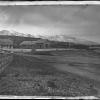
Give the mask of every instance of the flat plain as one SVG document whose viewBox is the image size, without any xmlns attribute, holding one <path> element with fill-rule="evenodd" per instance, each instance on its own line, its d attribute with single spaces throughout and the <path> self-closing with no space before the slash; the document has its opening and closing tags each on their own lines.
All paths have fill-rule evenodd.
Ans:
<svg viewBox="0 0 100 100">
<path fill-rule="evenodd" d="M 39 96 L 100 96 L 100 54 L 93 51 L 81 50 L 65 50 L 63 51 L 50 51 L 34 52 L 30 54 L 22 53 L 18 54 L 13 54 L 13 60 L 11 64 L 0 74 L 0 95 L 16 95 Z"/>
</svg>

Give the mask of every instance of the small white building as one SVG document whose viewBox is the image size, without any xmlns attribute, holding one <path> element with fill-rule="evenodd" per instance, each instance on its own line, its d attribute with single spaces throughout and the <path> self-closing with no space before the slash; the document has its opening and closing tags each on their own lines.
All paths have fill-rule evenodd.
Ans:
<svg viewBox="0 0 100 100">
<path fill-rule="evenodd" d="M 37 48 L 42 49 L 49 48 L 50 46 L 50 41 L 46 39 L 38 39 L 40 40 L 36 41 L 36 44 Z"/>
<path fill-rule="evenodd" d="M 50 46 L 50 42 L 46 39 L 38 39 L 40 40 L 32 41 L 23 41 L 20 45 L 21 48 L 28 48 L 26 49 L 31 48 L 40 49 L 49 48 Z"/>
</svg>

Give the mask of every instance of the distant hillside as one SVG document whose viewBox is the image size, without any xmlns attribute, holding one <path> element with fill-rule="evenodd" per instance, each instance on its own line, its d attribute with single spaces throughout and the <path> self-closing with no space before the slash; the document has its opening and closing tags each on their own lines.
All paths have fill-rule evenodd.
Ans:
<svg viewBox="0 0 100 100">
<path fill-rule="evenodd" d="M 100 45 L 99 43 L 92 41 L 86 40 L 81 38 L 71 37 L 64 35 L 57 35 L 53 36 L 38 36 L 41 38 L 48 39 L 52 41 L 56 41 L 65 42 L 74 43 L 76 46 L 77 44 L 84 45 Z"/>
<path fill-rule="evenodd" d="M 12 40 L 13 40 L 14 44 L 14 47 L 19 47 L 19 44 L 23 41 L 32 41 L 40 39 L 41 38 L 35 38 L 29 37 L 17 36 L 4 35 L 0 35 L 0 38 L 3 39 L 8 38 Z"/>
<path fill-rule="evenodd" d="M 62 35 L 48 36 L 38 36 L 38 38 L 35 37 L 29 34 L 22 33 L 18 32 L 12 30 L 12 31 L 7 30 L 3 30 L 1 31 L 0 32 L 0 38 L 2 39 L 6 39 L 4 38 L 8 39 L 7 38 L 12 40 L 14 44 L 15 49 L 16 48 L 19 48 L 19 44 L 24 41 L 35 41 L 42 38 L 43 39 L 47 39 L 52 42 L 50 43 L 52 44 L 51 47 L 56 48 L 60 48 L 58 47 L 65 48 L 66 46 L 66 42 L 68 44 L 68 48 L 69 46 L 75 48 L 80 48 L 78 49 L 83 48 L 87 48 L 90 46 L 88 45 L 95 46 L 100 46 L 100 44 L 97 43 L 93 41 L 90 41 L 79 38 L 66 36 L 67 35 Z"/>
<path fill-rule="evenodd" d="M 4 35 L 15 36 L 20 36 L 27 37 L 32 35 L 26 34 L 12 30 L 1 30 L 0 33 L 0 35 Z"/>
</svg>

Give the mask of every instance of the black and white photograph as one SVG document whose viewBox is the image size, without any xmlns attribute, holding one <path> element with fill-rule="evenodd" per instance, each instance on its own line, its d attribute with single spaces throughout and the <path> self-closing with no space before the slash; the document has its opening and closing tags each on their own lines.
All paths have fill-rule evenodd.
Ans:
<svg viewBox="0 0 100 100">
<path fill-rule="evenodd" d="M 47 1 L 45 2 L 50 1 L 100 1 L 98 0 L 0 0 L 1 1 L 41 1 L 39 2 L 43 1 Z"/>
<path fill-rule="evenodd" d="M 91 4 L 85 5 L 86 4 L 82 5 L 0 5 L 0 96 L 30 96 L 45 97 L 43 96 L 50 97 L 74 97 L 72 98 L 79 97 L 88 96 L 96 98 L 100 98 L 100 39 L 100 5 Z"/>
</svg>

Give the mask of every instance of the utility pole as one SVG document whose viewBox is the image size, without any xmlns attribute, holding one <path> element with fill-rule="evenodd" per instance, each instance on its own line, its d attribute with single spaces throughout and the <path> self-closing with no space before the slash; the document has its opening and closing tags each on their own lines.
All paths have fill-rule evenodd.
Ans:
<svg viewBox="0 0 100 100">
<path fill-rule="evenodd" d="M 70 42 L 68 42 L 68 46 L 70 49 Z"/>
</svg>

